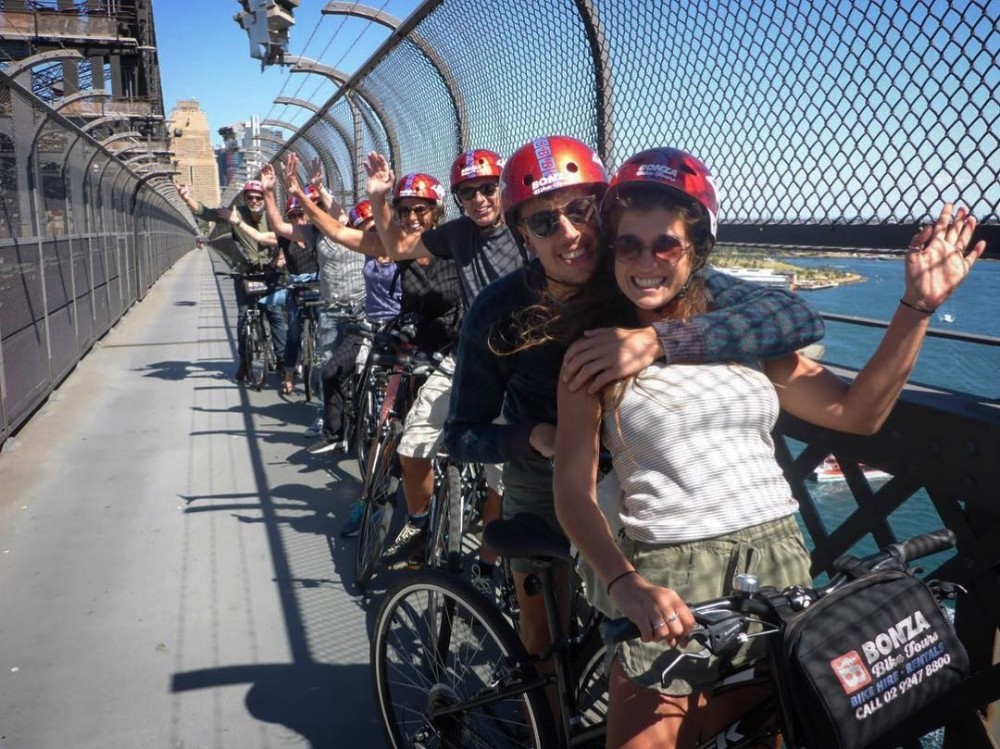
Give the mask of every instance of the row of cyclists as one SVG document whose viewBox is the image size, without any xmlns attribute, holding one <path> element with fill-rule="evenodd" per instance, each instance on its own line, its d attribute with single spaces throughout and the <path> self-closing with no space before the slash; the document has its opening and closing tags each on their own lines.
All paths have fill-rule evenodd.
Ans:
<svg viewBox="0 0 1000 749">
<path fill-rule="evenodd" d="M 797 505 L 777 463 L 771 434 L 780 409 L 823 427 L 867 435 L 880 429 L 912 369 L 934 310 L 957 288 L 986 247 L 971 241 L 976 222 L 966 210 L 945 204 L 937 221 L 914 236 L 905 254 L 903 294 L 877 351 L 849 386 L 798 351 L 823 335 L 822 318 L 789 291 L 753 285 L 713 270 L 706 263 L 717 238 L 719 206 L 712 173 L 700 159 L 676 148 L 645 149 L 626 160 L 610 178 L 595 150 L 572 137 L 547 135 L 525 144 L 506 159 L 480 148 L 459 155 L 451 168 L 449 188 L 463 215 L 440 226 L 445 190 L 430 174 L 395 175 L 383 156 L 371 153 L 365 163 L 373 232 L 312 200 L 294 155 L 283 166 L 284 189 L 305 215 L 291 230 L 292 242 L 319 235 L 341 249 L 414 269 L 427 295 L 449 309 L 425 324 L 447 330 L 446 357 L 421 389 L 405 424 L 399 452 L 408 519 L 388 553 L 402 553 L 422 539 L 433 482 L 431 461 L 442 442 L 453 459 L 502 466 L 485 518 L 531 513 L 571 540 L 592 572 L 594 602 L 608 614 L 629 617 L 642 638 L 618 645 L 609 675 L 608 746 L 686 746 L 734 706 L 713 701 L 706 690 L 718 673 L 715 661 L 698 661 L 666 686 L 658 677 L 694 623 L 685 603 L 728 594 L 736 574 L 753 573 L 769 586 L 809 585 L 809 557 L 794 517 Z M 551 635 L 542 602 L 526 588 L 531 568 L 512 559 L 522 640 L 531 654 L 544 653 Z M 609 449 L 615 470 L 598 485 L 598 452 Z M 267 167 L 261 177 L 263 198 L 274 190 L 275 173 Z M 489 575 L 491 560 L 480 558 L 479 571 Z M 407 275 L 401 272 L 405 308 Z"/>
</svg>

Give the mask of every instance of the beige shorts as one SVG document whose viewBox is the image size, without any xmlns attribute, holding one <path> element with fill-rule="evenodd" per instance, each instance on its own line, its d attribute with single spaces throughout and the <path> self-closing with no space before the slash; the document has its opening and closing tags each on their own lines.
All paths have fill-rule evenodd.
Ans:
<svg viewBox="0 0 1000 749">
<path fill-rule="evenodd" d="M 649 544 L 626 538 L 622 541 L 622 550 L 642 577 L 653 584 L 674 589 L 685 602 L 697 603 L 730 594 L 736 574 L 747 573 L 756 575 L 762 584 L 782 588 L 792 585 L 811 585 L 810 558 L 793 515 L 719 537 L 681 544 Z M 645 643 L 637 639 L 618 644 L 617 655 L 626 674 L 639 685 L 673 696 L 686 695 L 709 688 L 719 680 L 721 665 L 716 657 L 696 660 L 685 658 L 669 671 L 673 678 L 665 687 L 660 684 L 663 670 L 682 652 L 661 641 Z M 736 667 L 763 656 L 766 646 L 763 638 L 753 638 L 730 661 Z M 700 644 L 692 643 L 684 650 L 695 652 L 703 650 Z"/>
<path fill-rule="evenodd" d="M 442 447 L 444 426 L 448 415 L 455 363 L 453 357 L 447 356 L 420 388 L 405 421 L 403 434 L 397 449 L 400 455 L 415 458 L 432 459 Z M 502 464 L 490 464 L 483 466 L 487 485 L 499 494 L 503 495 Z"/>
<path fill-rule="evenodd" d="M 453 374 L 455 366 L 454 359 L 450 356 L 445 358 L 419 389 L 415 400 L 405 420 L 403 435 L 397 448 L 399 454 L 408 457 L 430 459 L 434 457 L 441 447 L 443 439 L 443 428 L 448 415 Z"/>
</svg>

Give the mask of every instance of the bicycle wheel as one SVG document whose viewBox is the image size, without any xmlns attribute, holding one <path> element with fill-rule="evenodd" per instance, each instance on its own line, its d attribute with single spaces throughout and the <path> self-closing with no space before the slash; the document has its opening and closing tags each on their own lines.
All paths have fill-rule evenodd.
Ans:
<svg viewBox="0 0 1000 749">
<path fill-rule="evenodd" d="M 454 534 L 452 525 L 454 517 L 452 509 L 456 503 L 461 507 L 461 488 L 457 468 L 447 463 L 443 470 L 436 471 L 434 492 L 430 507 L 429 530 L 425 552 L 425 564 L 430 567 L 439 567 L 447 564 L 449 571 L 455 572 L 461 569 L 461 558 L 455 560 L 458 564 L 457 568 L 453 567 L 450 557 L 451 539 Z M 459 479 L 457 483 L 452 483 L 452 479 Z"/>
<path fill-rule="evenodd" d="M 603 724 L 607 720 L 608 706 L 608 672 L 606 666 L 607 647 L 595 626 L 586 638 L 574 658 L 573 672 L 577 678 L 576 701 L 581 727 L 589 727 Z"/>
<path fill-rule="evenodd" d="M 268 370 L 268 344 L 265 334 L 263 319 L 259 315 L 252 318 L 248 325 L 246 347 L 249 363 L 247 374 L 249 382 L 256 390 L 260 391 L 265 383 Z"/>
<path fill-rule="evenodd" d="M 359 396 L 354 431 L 354 444 L 359 467 L 360 475 L 366 475 L 370 453 L 378 432 L 379 400 L 376 394 L 371 387 L 371 379 L 360 385 L 363 389 Z"/>
<path fill-rule="evenodd" d="M 448 463 L 446 472 L 445 481 L 449 500 L 447 506 L 447 527 L 446 550 L 447 569 L 452 572 L 457 573 L 462 570 L 462 541 L 465 529 L 464 523 L 465 513 L 465 505 L 473 499 L 463 494 L 463 485 L 461 472 L 458 466 Z"/>
<path fill-rule="evenodd" d="M 313 324 L 310 317 L 307 315 L 303 317 L 302 334 L 302 344 L 299 358 L 302 368 L 302 378 L 305 398 L 306 402 L 312 401 L 313 387 L 313 379 L 312 379 L 314 364 Z"/>
<path fill-rule="evenodd" d="M 372 578 L 380 560 L 391 519 L 392 509 L 391 501 L 398 486 L 398 476 L 394 465 L 396 457 L 395 450 L 401 427 L 394 422 L 382 442 L 378 445 L 373 459 L 371 472 L 366 476 L 363 495 L 364 507 L 355 558 L 355 582 L 359 588 L 364 589 Z"/>
<path fill-rule="evenodd" d="M 443 749 L 473 747 L 519 748 L 524 747 L 547 748 L 555 745 L 555 733 L 543 687 L 517 692 L 518 685 L 536 678 L 535 669 L 516 635 L 491 604 L 462 579 L 438 570 L 423 570 L 400 580 L 387 594 L 376 617 L 371 647 L 376 702 L 389 745 L 394 749 L 433 747 Z"/>
</svg>

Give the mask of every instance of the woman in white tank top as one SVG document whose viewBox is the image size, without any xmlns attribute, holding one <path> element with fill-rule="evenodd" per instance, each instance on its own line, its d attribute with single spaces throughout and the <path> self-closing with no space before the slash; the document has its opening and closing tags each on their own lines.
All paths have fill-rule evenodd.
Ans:
<svg viewBox="0 0 1000 749">
<path fill-rule="evenodd" d="M 817 425 L 850 433 L 872 434 L 882 426 L 912 369 L 933 312 L 957 288 L 986 247 L 982 241 L 969 249 L 976 222 L 964 209 L 945 205 L 937 222 L 914 235 L 905 258 L 905 292 L 879 347 L 850 386 L 799 353 L 753 367 L 730 365 L 653 365 L 635 378 L 609 385 L 597 396 L 560 384 L 555 479 L 555 510 L 566 532 L 601 580 L 615 608 L 639 626 L 643 640 L 619 648 L 611 669 L 608 746 L 673 747 L 702 732 L 726 706 L 707 700 L 705 675 L 694 674 L 661 689 L 654 662 L 689 631 L 694 621 L 683 600 L 719 596 L 728 589 L 733 564 L 713 562 L 720 548 L 743 549 L 731 558 L 749 566 L 751 557 L 764 556 L 762 583 L 779 585 L 808 573 L 808 558 L 793 518 L 797 506 L 775 460 L 770 433 L 780 408 Z M 652 149 L 633 156 L 615 173 L 602 205 L 602 218 L 611 240 L 596 274 L 559 313 L 554 329 L 565 334 L 612 325 L 624 328 L 646 326 L 665 318 L 688 318 L 712 306 L 703 281 L 706 260 L 716 238 L 718 206 L 710 172 L 695 156 L 673 149 Z M 595 489 L 599 446 L 602 434 L 622 483 L 624 540 L 618 544 L 596 502 Z"/>
</svg>

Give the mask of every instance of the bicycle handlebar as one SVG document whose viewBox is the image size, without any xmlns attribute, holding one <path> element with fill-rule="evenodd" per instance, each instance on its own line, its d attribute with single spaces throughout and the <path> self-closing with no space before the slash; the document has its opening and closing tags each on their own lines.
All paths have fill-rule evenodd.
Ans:
<svg viewBox="0 0 1000 749">
<path fill-rule="evenodd" d="M 712 653 L 732 642 L 734 637 L 745 627 L 749 616 L 767 617 L 771 612 L 770 606 L 753 594 L 736 594 L 688 606 L 697 624 L 687 635 L 688 640 L 696 640 Z M 875 553 L 858 560 L 861 565 L 869 569 L 875 569 L 887 560 L 894 560 L 904 564 L 953 547 L 956 541 L 955 533 L 948 529 L 941 529 L 890 545 Z M 850 578 L 846 572 L 839 572 L 826 586 L 811 589 L 795 586 L 785 589 L 782 593 L 791 602 L 808 601 L 805 605 L 821 598 L 839 588 Z M 601 637 L 609 645 L 640 637 L 640 631 L 632 621 L 625 617 L 601 622 Z"/>
</svg>

